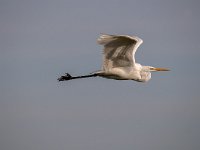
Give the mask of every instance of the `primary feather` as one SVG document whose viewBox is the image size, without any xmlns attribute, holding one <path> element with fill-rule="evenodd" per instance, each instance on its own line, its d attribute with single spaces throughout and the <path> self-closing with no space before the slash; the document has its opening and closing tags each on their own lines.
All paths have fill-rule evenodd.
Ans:
<svg viewBox="0 0 200 150">
<path fill-rule="evenodd" d="M 133 67 L 135 63 L 135 53 L 137 49 L 143 41 L 139 38 L 135 36 L 131 37 L 132 36 L 122 35 L 111 35 L 103 34 L 98 38 L 97 42 L 102 45 L 104 45 L 104 49 L 103 66 L 102 65 L 103 70 L 107 70 L 111 68 L 118 67 Z"/>
</svg>

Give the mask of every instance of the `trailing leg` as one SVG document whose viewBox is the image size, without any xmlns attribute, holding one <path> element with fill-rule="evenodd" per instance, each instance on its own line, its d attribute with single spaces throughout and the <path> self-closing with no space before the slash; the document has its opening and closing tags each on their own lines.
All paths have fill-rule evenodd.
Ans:
<svg viewBox="0 0 200 150">
<path fill-rule="evenodd" d="M 87 78 L 91 77 L 95 77 L 98 75 L 94 73 L 94 74 L 87 75 L 79 76 L 74 76 L 74 77 L 69 74 L 70 73 L 65 73 L 65 75 L 60 77 L 61 78 L 56 79 L 59 81 L 65 81 L 74 79 Z"/>
</svg>

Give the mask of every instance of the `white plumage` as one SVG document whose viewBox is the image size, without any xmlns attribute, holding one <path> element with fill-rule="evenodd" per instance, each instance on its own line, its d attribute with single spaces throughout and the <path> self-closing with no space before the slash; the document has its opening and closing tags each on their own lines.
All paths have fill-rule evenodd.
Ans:
<svg viewBox="0 0 200 150">
<path fill-rule="evenodd" d="M 73 77 L 69 74 L 67 72 L 65 76 L 61 76 L 58 80 L 61 81 L 82 78 L 100 76 L 106 78 L 120 80 L 134 80 L 140 82 L 144 82 L 148 81 L 151 77 L 151 71 L 169 71 L 169 69 L 161 68 L 157 68 L 150 66 L 143 66 L 135 62 L 135 54 L 138 48 L 143 42 L 143 40 L 138 37 L 134 36 L 122 35 L 111 35 L 103 34 L 96 40 L 99 44 L 104 46 L 103 55 L 103 61 L 102 68 L 101 70 L 88 75 Z"/>
</svg>

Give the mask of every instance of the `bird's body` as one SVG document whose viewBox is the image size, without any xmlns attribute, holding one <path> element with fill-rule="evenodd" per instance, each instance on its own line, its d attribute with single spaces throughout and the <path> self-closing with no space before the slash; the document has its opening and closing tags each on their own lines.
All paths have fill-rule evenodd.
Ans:
<svg viewBox="0 0 200 150">
<path fill-rule="evenodd" d="M 102 77 L 110 79 L 123 80 L 134 80 L 140 82 L 144 82 L 148 81 L 151 77 L 151 73 L 150 72 L 142 71 L 142 66 L 139 64 L 135 64 L 135 66 L 133 67 L 116 67 L 105 71 L 105 70 L 100 71 L 96 72 L 95 73 Z"/>
<path fill-rule="evenodd" d="M 94 77 L 98 76 L 110 79 L 123 80 L 132 80 L 140 82 L 145 82 L 151 79 L 151 71 L 168 71 L 168 69 L 162 68 L 157 68 L 149 66 L 143 66 L 138 63 L 136 63 L 135 58 L 135 53 L 137 49 L 143 42 L 141 39 L 135 36 L 119 35 L 111 35 L 103 34 L 98 38 L 97 42 L 102 45 L 104 46 L 103 55 L 103 62 L 102 69 L 99 71 L 94 72 L 89 75 L 73 77 L 67 73 L 65 76 L 61 76 L 58 80 L 61 81 L 73 79 L 90 77 Z"/>
</svg>

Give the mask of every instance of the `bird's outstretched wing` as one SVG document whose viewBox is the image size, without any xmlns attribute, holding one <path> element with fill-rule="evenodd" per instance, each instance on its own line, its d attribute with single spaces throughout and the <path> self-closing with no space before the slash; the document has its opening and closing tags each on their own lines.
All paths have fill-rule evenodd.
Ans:
<svg viewBox="0 0 200 150">
<path fill-rule="evenodd" d="M 102 45 L 104 45 L 104 51 L 103 66 L 103 70 L 107 70 L 111 68 L 118 67 L 130 67 L 134 66 L 135 62 L 135 53 L 137 49 L 143 41 L 139 38 L 135 36 L 119 35 L 111 35 L 103 34 L 98 38 L 97 42 Z"/>
</svg>

